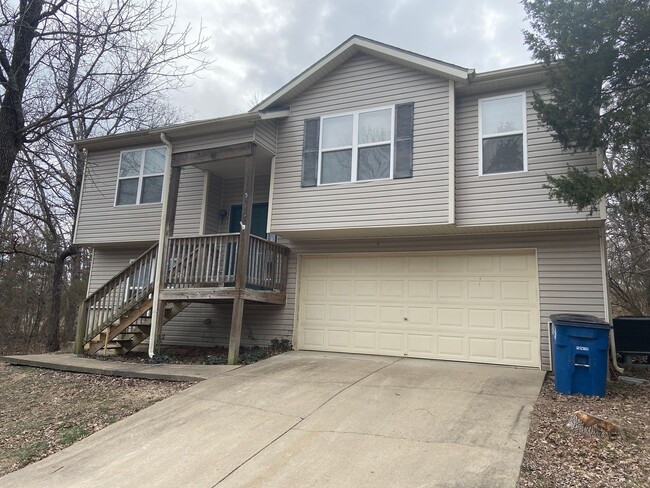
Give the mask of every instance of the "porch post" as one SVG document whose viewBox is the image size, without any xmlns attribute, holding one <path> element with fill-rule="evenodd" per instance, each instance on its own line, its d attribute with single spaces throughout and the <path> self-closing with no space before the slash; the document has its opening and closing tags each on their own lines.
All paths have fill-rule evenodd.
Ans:
<svg viewBox="0 0 650 488">
<path fill-rule="evenodd" d="M 164 288 L 166 255 L 168 238 L 173 235 L 181 171 L 181 167 L 172 167 L 172 146 L 163 133 L 161 139 L 167 147 L 165 174 L 163 181 L 161 223 L 155 267 L 151 329 L 148 352 L 150 357 L 155 356 L 157 343 L 160 339 L 164 322 L 164 314 L 166 302 L 159 299 L 160 290 Z"/>
<path fill-rule="evenodd" d="M 241 290 L 245 289 L 249 256 L 249 246 L 252 216 L 255 170 L 254 166 L 255 144 L 251 144 L 250 154 L 244 159 L 244 186 L 243 191 L 241 224 L 236 263 L 235 286 L 236 292 L 233 305 L 228 355 L 228 364 L 234 365 L 238 362 L 244 306 Z"/>
</svg>

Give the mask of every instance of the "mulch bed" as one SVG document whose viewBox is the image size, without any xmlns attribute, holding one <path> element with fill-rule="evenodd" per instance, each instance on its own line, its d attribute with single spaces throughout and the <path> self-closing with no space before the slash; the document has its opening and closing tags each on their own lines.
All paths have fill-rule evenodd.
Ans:
<svg viewBox="0 0 650 488">
<path fill-rule="evenodd" d="M 151 359 L 146 351 L 133 351 L 124 355 L 102 356 L 101 350 L 92 358 L 102 360 L 148 364 L 192 364 L 211 365 L 226 364 L 228 357 L 228 349 L 220 346 L 210 347 L 170 346 L 163 346 L 160 352 Z M 274 340 L 270 346 L 262 346 L 244 347 L 240 348 L 239 364 L 246 365 L 292 350 L 291 342 L 284 340 Z"/>
<path fill-rule="evenodd" d="M 618 381 L 608 382 L 606 397 L 601 398 L 578 395 L 566 396 L 555 392 L 553 375 L 548 374 L 531 416 L 531 424 L 517 488 L 532 487 L 540 488 L 565 487 L 615 488 L 620 487 L 650 487 L 650 381 L 640 385 L 633 385 Z M 568 418 L 577 410 L 581 410 L 616 424 L 621 428 L 621 433 L 613 436 L 604 433 L 593 435 L 567 427 Z M 650 380 L 650 370 L 633 370 L 629 375 Z"/>
<path fill-rule="evenodd" d="M 0 448 L 0 476 L 8 473 L 47 456 L 113 423 L 176 393 L 192 385 L 190 382 L 173 382 L 111 377 L 77 373 L 71 373 L 17 366 L 0 363 Z"/>
</svg>

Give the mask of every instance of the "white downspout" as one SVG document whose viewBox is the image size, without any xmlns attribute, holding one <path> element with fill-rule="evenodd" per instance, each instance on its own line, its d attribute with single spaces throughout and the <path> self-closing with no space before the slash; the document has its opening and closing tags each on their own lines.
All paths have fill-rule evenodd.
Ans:
<svg viewBox="0 0 650 488">
<path fill-rule="evenodd" d="M 171 176 L 172 162 L 172 155 L 173 147 L 163 131 L 160 135 L 161 140 L 167 148 L 165 162 L 162 191 L 162 200 L 161 219 L 158 244 L 158 251 L 155 266 L 155 277 L 153 297 L 153 303 L 151 329 L 149 340 L 149 347 L 148 351 L 149 357 L 153 358 L 155 353 L 157 332 L 156 328 L 157 326 L 159 314 L 165 311 L 160 309 L 160 302 L 159 298 L 162 281 L 161 277 L 163 272 L 163 259 L 162 259 L 166 237 L 166 216 L 168 212 L 169 193 Z"/>
</svg>

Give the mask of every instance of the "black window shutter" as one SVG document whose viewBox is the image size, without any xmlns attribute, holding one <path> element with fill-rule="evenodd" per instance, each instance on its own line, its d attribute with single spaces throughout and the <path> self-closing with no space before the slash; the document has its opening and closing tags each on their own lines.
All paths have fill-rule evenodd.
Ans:
<svg viewBox="0 0 650 488">
<path fill-rule="evenodd" d="M 395 136 L 395 158 L 393 174 L 394 178 L 410 178 L 413 174 L 412 165 L 413 167 L 413 135 L 414 113 L 414 103 L 410 103 L 400 104 L 396 105 L 395 114 L 395 125 L 396 129 Z"/>
<path fill-rule="evenodd" d="M 318 118 L 304 120 L 303 160 L 302 165 L 302 178 L 301 187 L 312 187 L 317 185 L 318 158 L 319 146 L 320 119 Z"/>
</svg>

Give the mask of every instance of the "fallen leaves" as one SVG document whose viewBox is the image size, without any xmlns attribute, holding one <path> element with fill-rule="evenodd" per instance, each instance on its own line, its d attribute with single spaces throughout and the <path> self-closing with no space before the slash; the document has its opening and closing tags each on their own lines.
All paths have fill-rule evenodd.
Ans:
<svg viewBox="0 0 650 488">
<path fill-rule="evenodd" d="M 555 392 L 553 376 L 548 375 L 531 416 L 531 424 L 517 488 L 588 487 L 592 488 L 647 487 L 650 476 L 650 381 L 638 386 L 619 382 L 608 382 L 606 397 L 602 398 L 578 395 L 566 396 Z M 567 420 L 577 410 L 582 410 L 618 425 L 622 431 L 619 436 L 611 437 L 605 433 L 594 436 L 567 428 Z M 634 371 L 633 375 L 650 379 L 649 371 Z"/>
<path fill-rule="evenodd" d="M 0 362 L 0 419 L 0 476 L 15 470 L 49 455 L 99 430 L 152 404 L 188 387 L 193 383 L 171 382 L 81 374 L 7 365 Z"/>
</svg>

